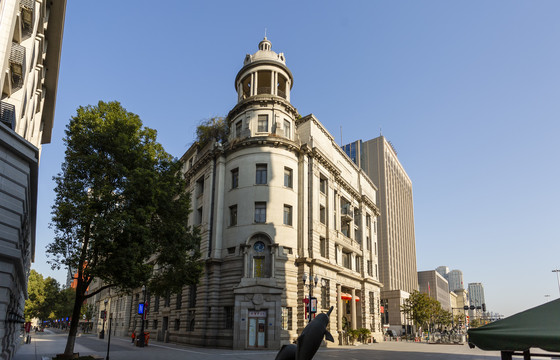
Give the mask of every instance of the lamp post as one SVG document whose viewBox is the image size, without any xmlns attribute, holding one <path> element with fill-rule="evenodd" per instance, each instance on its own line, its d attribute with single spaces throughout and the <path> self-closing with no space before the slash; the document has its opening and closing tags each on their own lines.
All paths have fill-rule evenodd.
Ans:
<svg viewBox="0 0 560 360">
<path fill-rule="evenodd" d="M 144 347 L 145 340 L 144 329 L 144 323 L 146 308 L 145 309 L 146 295 L 146 289 L 145 285 L 142 286 L 143 300 L 143 310 L 141 314 L 141 331 L 139 339 L 139 345 L 140 347 Z"/>
<path fill-rule="evenodd" d="M 110 345 L 111 337 L 111 331 L 112 317 L 112 313 L 111 312 L 109 318 L 108 333 L 109 331 L 108 337 L 108 341 L 107 350 L 106 359 L 104 360 L 109 360 Z"/>
<path fill-rule="evenodd" d="M 303 284 L 309 288 L 308 306 L 308 322 L 311 322 L 312 318 L 311 313 L 311 306 L 312 292 L 313 288 L 317 286 L 319 279 L 316 274 L 314 278 L 311 275 L 309 278 L 310 282 L 306 285 L 306 282 L 308 278 L 306 273 L 304 273 L 302 277 Z"/>
<path fill-rule="evenodd" d="M 557 277 L 558 286 L 559 290 L 559 294 L 560 292 L 560 280 L 559 275 L 560 269 L 555 269 L 551 271 L 554 272 L 555 272 Z"/>
<path fill-rule="evenodd" d="M 103 320 L 102 329 L 99 336 L 100 339 L 104 339 L 104 329 L 106 317 L 106 311 L 108 300 L 109 299 L 105 299 L 104 302 L 105 310 L 104 308 L 103 315 Z"/>
</svg>

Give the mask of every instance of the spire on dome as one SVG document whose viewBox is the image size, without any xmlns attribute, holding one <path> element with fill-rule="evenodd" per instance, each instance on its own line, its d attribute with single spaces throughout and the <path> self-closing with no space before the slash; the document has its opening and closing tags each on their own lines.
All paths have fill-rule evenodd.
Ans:
<svg viewBox="0 0 560 360">
<path fill-rule="evenodd" d="M 259 43 L 259 47 L 258 45 L 259 50 L 264 51 L 271 51 L 271 42 L 267 39 L 266 35 L 263 40 Z"/>
</svg>

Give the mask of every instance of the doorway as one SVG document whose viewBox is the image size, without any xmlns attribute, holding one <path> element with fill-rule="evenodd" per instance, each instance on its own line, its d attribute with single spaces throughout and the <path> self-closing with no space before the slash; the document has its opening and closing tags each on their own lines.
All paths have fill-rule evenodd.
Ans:
<svg viewBox="0 0 560 360">
<path fill-rule="evenodd" d="M 266 348 L 266 325 L 267 311 L 265 310 L 263 311 L 249 311 L 249 315 L 248 318 L 249 322 L 248 333 L 248 348 Z"/>
</svg>

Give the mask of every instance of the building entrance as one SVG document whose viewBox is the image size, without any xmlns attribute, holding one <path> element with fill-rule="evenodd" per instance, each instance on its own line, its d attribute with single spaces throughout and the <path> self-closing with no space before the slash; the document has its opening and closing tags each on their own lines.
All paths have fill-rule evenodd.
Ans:
<svg viewBox="0 0 560 360">
<path fill-rule="evenodd" d="M 266 310 L 262 311 L 249 311 L 249 315 L 248 318 L 249 322 L 248 333 L 248 348 L 262 348 L 266 347 L 265 343 L 266 339 L 266 325 L 267 311 Z"/>
</svg>

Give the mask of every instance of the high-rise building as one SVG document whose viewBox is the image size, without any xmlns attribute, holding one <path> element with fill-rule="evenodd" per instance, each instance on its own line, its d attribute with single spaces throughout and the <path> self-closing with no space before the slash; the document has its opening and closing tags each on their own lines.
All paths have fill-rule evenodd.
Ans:
<svg viewBox="0 0 560 360">
<path fill-rule="evenodd" d="M 485 304 L 484 289 L 483 284 L 481 283 L 469 283 L 468 286 L 468 293 L 469 297 L 470 305 L 478 306 L 482 306 L 482 304 Z"/>
<path fill-rule="evenodd" d="M 416 262 L 412 183 L 406 172 L 397 157 L 397 153 L 391 143 L 383 135 L 368 141 L 357 141 L 346 145 L 342 148 L 356 164 L 365 171 L 379 189 L 378 203 L 381 212 L 378 231 L 379 251 L 380 279 L 383 285 L 381 298 L 388 301 L 387 305 L 395 309 L 400 309 L 400 305 L 411 291 L 418 290 L 418 282 Z M 394 316 L 387 318 L 390 326 L 404 326 L 404 316 L 398 311 L 393 311 Z"/>
<path fill-rule="evenodd" d="M 193 210 L 189 222 L 200 227 L 202 238 L 201 249 L 205 266 L 199 285 L 184 288 L 180 294 L 170 294 L 164 298 L 148 295 L 150 308 L 147 318 L 147 330 L 157 339 L 206 346 L 220 346 L 238 349 L 276 349 L 295 340 L 309 320 L 305 304 L 310 296 L 317 299 L 317 312 L 326 312 L 333 306 L 328 329 L 340 345 L 345 341 L 344 331 L 367 327 L 379 341 L 382 336 L 377 238 L 378 215 L 377 189 L 369 177 L 346 156 L 333 137 L 313 115 L 300 116 L 289 100 L 294 77 L 287 66 L 284 54 L 272 51 L 270 42 L 265 37 L 254 54 L 247 54 L 235 80 L 238 103 L 228 114 L 229 138 L 224 142 L 195 143 L 181 158 L 184 173 L 189 182 Z M 98 311 L 107 310 L 128 324 L 122 330 L 127 334 L 141 329 L 138 315 L 127 317 L 142 297 L 138 292 L 121 303 L 133 305 L 128 308 L 118 308 L 118 294 L 106 303 L 101 295 L 95 298 Z"/>
<path fill-rule="evenodd" d="M 436 268 L 436 271 L 445 278 L 447 279 L 447 275 L 449 272 L 449 268 L 446 266 L 440 266 Z"/>
<path fill-rule="evenodd" d="M 42 144 L 50 143 L 53 124 L 65 13 L 66 0 L 1 0 L 0 5 L 0 61 L 1 66 L 0 87 L 2 91 L 0 103 L 0 339 L 2 346 L 1 359 L 11 359 L 17 350 L 27 289 L 27 281 L 31 262 L 34 260 L 38 167 Z"/>
<path fill-rule="evenodd" d="M 448 311 L 451 311 L 451 304 L 449 286 L 447 280 L 438 272 L 434 270 L 430 270 L 426 271 L 422 271 L 418 272 L 418 277 L 419 291 L 422 293 L 426 293 L 430 297 L 436 300 L 441 304 L 442 308 Z"/>
<path fill-rule="evenodd" d="M 461 270 L 454 269 L 447 274 L 447 278 L 449 285 L 450 292 L 451 291 L 456 291 L 454 290 L 464 289 L 463 280 L 463 275 Z"/>
</svg>

